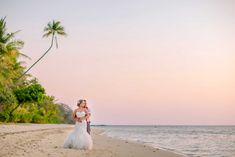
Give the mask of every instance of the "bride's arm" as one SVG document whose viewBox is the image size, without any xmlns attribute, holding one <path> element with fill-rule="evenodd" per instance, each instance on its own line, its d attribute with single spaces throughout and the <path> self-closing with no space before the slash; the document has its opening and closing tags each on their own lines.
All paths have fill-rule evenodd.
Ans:
<svg viewBox="0 0 235 157">
<path fill-rule="evenodd" d="M 76 116 L 76 111 L 78 110 L 75 109 L 72 115 L 72 119 L 75 121 L 79 121 L 81 119 L 77 117 Z"/>
<path fill-rule="evenodd" d="M 87 120 L 85 119 L 89 118 L 89 114 L 87 110 L 84 110 L 86 114 L 85 116 L 81 117 L 80 116 L 80 120 Z"/>
</svg>

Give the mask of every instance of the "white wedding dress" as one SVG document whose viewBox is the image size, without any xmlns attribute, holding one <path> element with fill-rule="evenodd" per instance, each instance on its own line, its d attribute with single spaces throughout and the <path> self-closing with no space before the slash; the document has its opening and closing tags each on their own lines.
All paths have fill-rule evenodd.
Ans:
<svg viewBox="0 0 235 157">
<path fill-rule="evenodd" d="M 87 124 L 86 120 L 81 121 L 83 122 L 76 122 L 75 127 L 73 132 L 69 134 L 69 135 L 65 141 L 64 144 L 64 148 L 68 148 L 83 149 L 92 149 L 93 144 L 91 136 L 87 133 Z M 78 117 L 83 117 L 85 116 L 85 112 L 83 111 L 79 112 L 78 110 L 76 113 L 77 118 Z"/>
</svg>

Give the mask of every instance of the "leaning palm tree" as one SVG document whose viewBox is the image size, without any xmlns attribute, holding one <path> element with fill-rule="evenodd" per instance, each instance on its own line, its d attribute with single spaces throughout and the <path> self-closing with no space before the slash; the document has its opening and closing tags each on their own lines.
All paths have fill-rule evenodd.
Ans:
<svg viewBox="0 0 235 157">
<path fill-rule="evenodd" d="M 60 21 L 56 21 L 52 20 L 54 21 L 48 23 L 46 27 L 44 29 L 45 35 L 44 33 L 43 37 L 47 37 L 52 36 L 51 43 L 51 44 L 47 51 L 33 64 L 19 77 L 19 79 L 23 76 L 35 65 L 50 51 L 53 46 L 54 42 L 55 39 L 56 47 L 57 48 L 58 48 L 57 35 L 67 36 L 65 35 L 67 35 L 64 30 L 64 27 L 60 25 Z"/>
</svg>

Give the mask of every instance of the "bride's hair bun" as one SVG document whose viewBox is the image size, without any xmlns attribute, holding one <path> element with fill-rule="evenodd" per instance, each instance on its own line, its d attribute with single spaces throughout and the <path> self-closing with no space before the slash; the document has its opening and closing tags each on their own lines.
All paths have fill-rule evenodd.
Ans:
<svg viewBox="0 0 235 157">
<path fill-rule="evenodd" d="M 78 108 L 82 102 L 85 101 L 86 103 L 86 100 L 84 99 L 79 99 L 77 103 Z"/>
</svg>

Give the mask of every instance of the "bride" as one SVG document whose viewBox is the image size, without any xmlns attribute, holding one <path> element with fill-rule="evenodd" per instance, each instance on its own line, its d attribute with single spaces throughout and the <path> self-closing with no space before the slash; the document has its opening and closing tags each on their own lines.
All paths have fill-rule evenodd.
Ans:
<svg viewBox="0 0 235 157">
<path fill-rule="evenodd" d="M 93 144 L 91 136 L 87 133 L 87 124 L 86 119 L 89 118 L 89 114 L 86 108 L 85 109 L 86 104 L 86 100 L 79 100 L 77 105 L 78 107 L 73 113 L 73 117 L 76 121 L 75 128 L 73 132 L 69 134 L 64 143 L 64 148 L 68 148 L 83 149 L 92 149 Z"/>
</svg>

